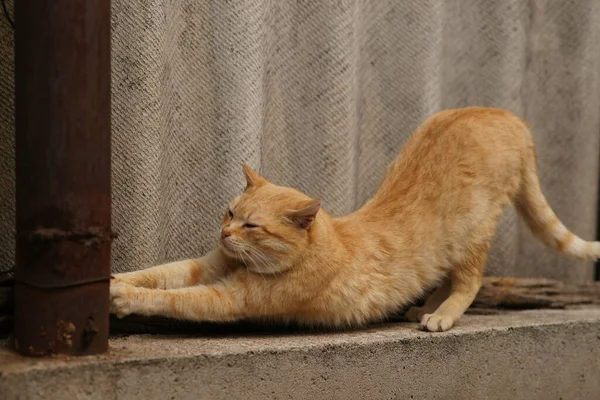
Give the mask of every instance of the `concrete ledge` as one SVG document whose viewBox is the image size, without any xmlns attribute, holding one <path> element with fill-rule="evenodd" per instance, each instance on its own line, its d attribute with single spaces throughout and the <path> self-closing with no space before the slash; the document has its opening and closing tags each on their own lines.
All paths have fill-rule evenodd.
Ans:
<svg viewBox="0 0 600 400">
<path fill-rule="evenodd" d="M 0 395 L 2 399 L 301 399 L 509 399 L 600 399 L 600 308 L 588 308 L 573 310 L 544 310 L 513 312 L 490 316 L 466 315 L 460 325 L 450 332 L 433 334 L 418 331 L 415 324 L 395 323 L 377 325 L 365 330 L 339 333 L 252 334 L 220 337 L 137 335 L 111 339 L 111 354 L 100 357 L 37 359 L 24 359 L 7 349 L 0 349 Z"/>
</svg>

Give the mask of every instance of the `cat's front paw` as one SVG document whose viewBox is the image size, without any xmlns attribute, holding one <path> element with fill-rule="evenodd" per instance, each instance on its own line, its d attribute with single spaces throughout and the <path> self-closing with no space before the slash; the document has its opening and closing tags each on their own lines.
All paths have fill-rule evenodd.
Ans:
<svg viewBox="0 0 600 400">
<path fill-rule="evenodd" d="M 120 318 L 122 318 L 135 312 L 134 308 L 134 304 L 136 300 L 136 287 L 123 283 L 115 282 L 111 282 L 110 289 L 110 312 Z"/>
<path fill-rule="evenodd" d="M 451 316 L 440 315 L 435 313 L 431 314 L 425 314 L 421 321 L 421 325 L 424 330 L 431 332 L 443 332 L 448 330 L 454 325 L 455 321 Z"/>
<path fill-rule="evenodd" d="M 137 283 L 134 277 L 131 273 L 118 273 L 116 274 L 112 274 L 111 279 L 111 285 L 116 284 L 127 284 L 133 286 L 137 286 Z"/>
</svg>

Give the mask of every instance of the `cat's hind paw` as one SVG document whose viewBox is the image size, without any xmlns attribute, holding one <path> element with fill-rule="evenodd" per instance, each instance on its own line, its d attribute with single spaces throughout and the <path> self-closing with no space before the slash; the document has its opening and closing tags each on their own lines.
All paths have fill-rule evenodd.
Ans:
<svg viewBox="0 0 600 400">
<path fill-rule="evenodd" d="M 453 326 L 455 322 L 454 318 L 449 316 L 439 315 L 434 313 L 432 314 L 425 314 L 421 321 L 421 325 L 424 330 L 431 332 L 443 332 L 449 330 Z"/>
<path fill-rule="evenodd" d="M 421 307 L 413 306 L 406 312 L 404 316 L 404 320 L 408 322 L 420 322 L 425 314 L 426 314 L 426 311 Z"/>
</svg>

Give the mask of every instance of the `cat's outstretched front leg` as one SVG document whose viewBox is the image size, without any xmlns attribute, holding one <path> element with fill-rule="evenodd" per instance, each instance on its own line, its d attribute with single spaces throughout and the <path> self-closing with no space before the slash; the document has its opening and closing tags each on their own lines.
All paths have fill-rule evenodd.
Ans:
<svg viewBox="0 0 600 400">
<path fill-rule="evenodd" d="M 264 289 L 263 282 L 258 282 L 256 277 L 242 271 L 238 276 L 210 285 L 200 285 L 176 289 L 161 290 L 137 287 L 121 283 L 111 284 L 110 291 L 111 312 L 119 317 L 134 314 L 149 316 L 159 316 L 194 321 L 230 322 L 249 317 L 256 317 L 260 313 L 272 314 L 280 302 L 273 301 Z"/>
<path fill-rule="evenodd" d="M 151 316 L 157 316 L 194 321 L 218 321 L 223 322 L 234 321 L 241 318 L 243 314 L 243 302 L 238 294 L 221 285 L 201 285 L 176 289 L 161 290 L 136 287 L 130 285 L 119 283 L 110 286 L 111 312 L 120 318 L 132 314 Z"/>
<path fill-rule="evenodd" d="M 174 289 L 201 284 L 205 284 L 213 282 L 220 277 L 225 275 L 232 267 L 233 261 L 226 256 L 219 247 L 200 258 L 180 261 L 164 264 L 133 272 L 114 274 L 114 278 L 111 282 L 111 285 L 120 284 L 126 284 L 142 288 L 159 289 Z"/>
</svg>

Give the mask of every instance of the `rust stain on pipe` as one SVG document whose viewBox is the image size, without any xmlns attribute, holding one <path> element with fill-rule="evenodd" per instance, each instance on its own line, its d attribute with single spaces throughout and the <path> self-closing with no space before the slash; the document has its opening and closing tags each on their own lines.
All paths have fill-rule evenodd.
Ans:
<svg viewBox="0 0 600 400">
<path fill-rule="evenodd" d="M 108 345 L 108 298 L 110 267 L 111 226 L 110 155 L 110 0 L 71 1 L 67 0 L 15 1 L 16 141 L 17 243 L 15 275 L 15 345 L 20 353 L 29 356 L 40 356 L 57 353 L 75 355 L 105 353 Z"/>
</svg>

